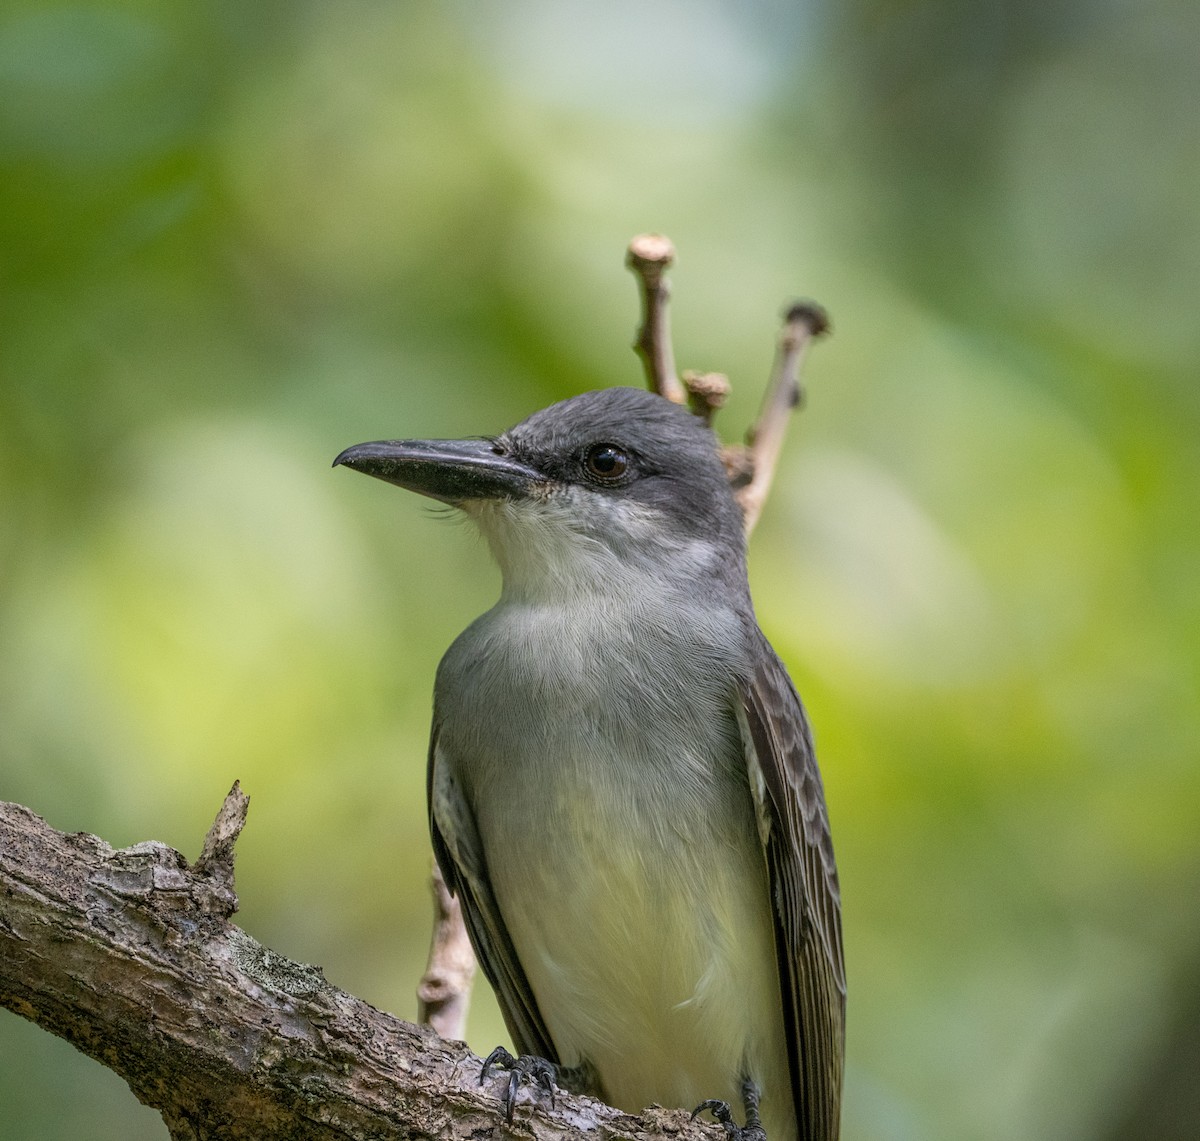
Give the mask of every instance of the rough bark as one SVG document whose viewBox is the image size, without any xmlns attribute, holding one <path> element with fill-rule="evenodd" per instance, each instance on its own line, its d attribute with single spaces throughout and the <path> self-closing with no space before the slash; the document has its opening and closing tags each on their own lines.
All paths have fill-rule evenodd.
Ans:
<svg viewBox="0 0 1200 1141">
<path fill-rule="evenodd" d="M 381 1012 L 326 982 L 319 968 L 295 963 L 265 948 L 229 921 L 238 904 L 233 886 L 234 843 L 245 817 L 247 798 L 234 785 L 194 866 L 166 845 L 150 841 L 117 851 L 92 834 L 62 834 L 23 806 L 0 803 L 0 1004 L 64 1038 L 123 1077 L 139 1100 L 161 1111 L 172 1138 L 330 1139 L 399 1138 L 475 1139 L 506 1131 L 564 1141 L 583 1136 L 620 1141 L 670 1134 L 691 1141 L 717 1136 L 712 1127 L 689 1123 L 685 1113 L 653 1109 L 634 1117 L 585 1098 L 560 1094 L 554 1109 L 524 1092 L 513 1127 L 504 1126 L 496 1092 L 507 1080 L 503 1074 L 483 1088 L 478 1085 L 479 1061 L 462 1045 Z"/>
</svg>

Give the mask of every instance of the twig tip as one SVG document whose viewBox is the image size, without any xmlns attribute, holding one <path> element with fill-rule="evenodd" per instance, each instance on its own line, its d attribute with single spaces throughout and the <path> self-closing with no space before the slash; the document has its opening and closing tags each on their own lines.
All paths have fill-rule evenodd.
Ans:
<svg viewBox="0 0 1200 1141">
<path fill-rule="evenodd" d="M 673 264 L 675 257 L 675 250 L 671 241 L 663 235 L 648 233 L 635 236 L 629 243 L 627 254 L 627 264 L 633 269 L 652 265 L 667 268 Z"/>
<path fill-rule="evenodd" d="M 688 402 L 692 412 L 704 419 L 706 423 L 711 424 L 715 412 L 724 406 L 730 391 L 730 385 L 727 377 L 722 373 L 685 370 L 681 378 L 688 395 Z"/>
<path fill-rule="evenodd" d="M 806 324 L 811 335 L 815 337 L 825 335 L 831 331 L 831 322 L 827 311 L 817 302 L 809 300 L 799 300 L 790 304 L 784 314 L 785 322 L 789 324 Z"/>
</svg>

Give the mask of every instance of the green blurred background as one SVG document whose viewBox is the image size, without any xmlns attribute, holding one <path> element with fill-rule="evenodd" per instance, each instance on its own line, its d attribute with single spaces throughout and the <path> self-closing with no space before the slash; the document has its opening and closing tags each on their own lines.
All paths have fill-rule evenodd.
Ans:
<svg viewBox="0 0 1200 1141">
<path fill-rule="evenodd" d="M 845 1141 L 1130 1141 L 1200 1137 L 1200 698 L 1198 282 L 1200 275 L 1200 8 L 1176 2 L 775 2 L 523 0 L 502 4 L 132 0 L 74 5 L 7 0 L 0 31 L 0 796 L 119 845 L 158 838 L 193 856 L 233 778 L 253 796 L 239 857 L 240 923 L 258 939 L 383 1008 L 411 1018 L 427 940 L 424 754 L 433 670 L 447 643 L 496 596 L 497 576 L 474 534 L 431 516 L 416 498 L 328 466 L 341 447 L 369 438 L 493 433 L 550 401 L 601 385 L 642 383 L 630 345 L 638 309 L 622 251 L 634 232 L 660 229 L 678 244 L 674 316 L 680 365 L 729 371 L 736 394 L 720 425 L 735 438 L 754 414 L 783 301 L 810 294 L 832 310 L 836 333 L 809 358 L 810 407 L 796 424 L 750 558 L 760 620 L 796 676 L 816 726 L 842 870 L 850 992 Z M 0 1011 L 0 1132 L 6 1138 L 165 1138 L 165 1128 L 112 1074 L 17 1017 Z M 494 1002 L 479 986 L 469 1038 L 478 1052 L 504 1039 Z"/>
</svg>

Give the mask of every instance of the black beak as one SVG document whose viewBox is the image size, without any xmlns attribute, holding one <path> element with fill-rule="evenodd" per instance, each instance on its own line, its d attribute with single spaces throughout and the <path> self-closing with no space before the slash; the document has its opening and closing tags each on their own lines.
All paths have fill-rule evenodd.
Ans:
<svg viewBox="0 0 1200 1141">
<path fill-rule="evenodd" d="M 514 459 L 492 440 L 406 440 L 363 443 L 346 449 L 333 461 L 333 466 L 344 466 L 454 506 L 470 500 L 528 497 L 535 487 L 549 482 L 543 474 Z"/>
</svg>

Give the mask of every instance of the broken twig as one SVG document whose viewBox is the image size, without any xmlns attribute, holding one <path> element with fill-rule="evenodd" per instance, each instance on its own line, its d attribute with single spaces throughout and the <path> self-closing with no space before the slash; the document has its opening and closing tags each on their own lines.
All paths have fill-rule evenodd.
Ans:
<svg viewBox="0 0 1200 1141">
<path fill-rule="evenodd" d="M 687 369 L 683 374 L 683 381 L 688 393 L 688 404 L 694 414 L 703 418 L 707 424 L 711 425 L 715 413 L 724 406 L 730 391 L 729 379 L 723 374 L 716 372 L 699 372 Z"/>
</svg>

